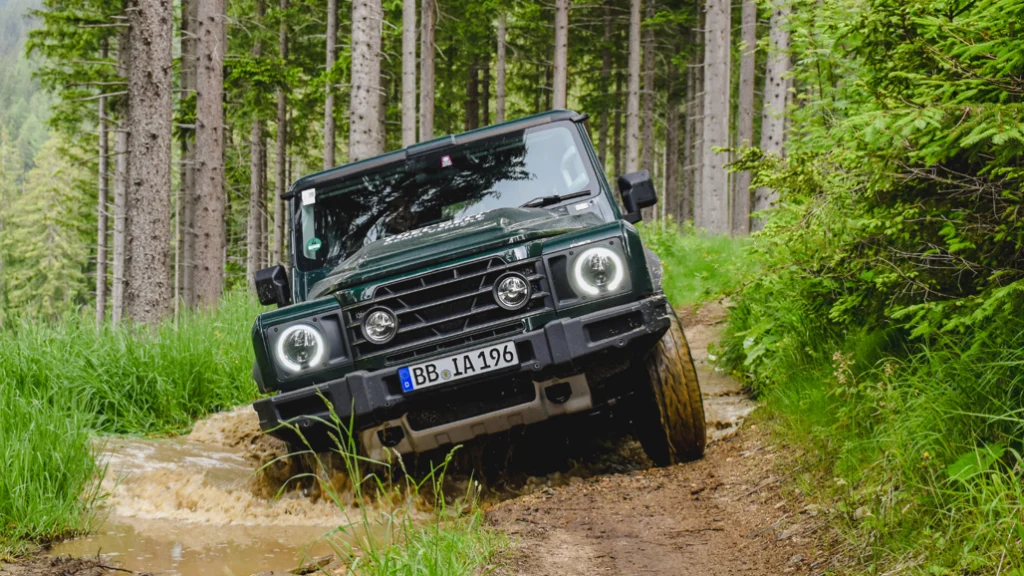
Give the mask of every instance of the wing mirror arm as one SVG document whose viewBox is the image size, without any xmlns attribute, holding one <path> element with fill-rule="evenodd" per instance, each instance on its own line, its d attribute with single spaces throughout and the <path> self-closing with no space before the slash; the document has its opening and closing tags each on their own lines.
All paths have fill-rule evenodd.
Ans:
<svg viewBox="0 0 1024 576">
<path fill-rule="evenodd" d="M 279 308 L 292 304 L 291 292 L 286 268 L 282 265 L 275 266 L 259 270 L 254 275 L 254 282 L 259 302 L 263 305 L 269 305 L 276 304 Z"/>
<path fill-rule="evenodd" d="M 620 176 L 617 181 L 619 190 L 626 212 L 622 219 L 634 224 L 642 220 L 642 209 L 656 205 L 657 198 L 653 182 L 647 169 Z"/>
</svg>

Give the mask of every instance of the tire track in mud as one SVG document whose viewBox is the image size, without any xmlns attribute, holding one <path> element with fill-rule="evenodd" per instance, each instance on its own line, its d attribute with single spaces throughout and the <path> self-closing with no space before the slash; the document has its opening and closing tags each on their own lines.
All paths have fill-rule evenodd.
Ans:
<svg viewBox="0 0 1024 576">
<path fill-rule="evenodd" d="M 710 443 L 704 460 L 663 468 L 640 468 L 573 481 L 565 486 L 543 490 L 494 505 L 486 512 L 490 524 L 512 536 L 513 544 L 497 573 L 528 575 L 659 574 L 686 575 L 754 575 L 815 573 L 827 558 L 816 549 L 809 526 L 817 525 L 806 511 L 801 512 L 798 495 L 781 494 L 777 474 L 787 460 L 770 445 L 766 433 L 755 425 L 740 428 L 743 420 L 756 406 L 736 380 L 713 370 L 708 361 L 708 345 L 719 337 L 725 312 L 721 305 L 711 305 L 695 314 L 681 315 L 702 385 Z"/>
</svg>

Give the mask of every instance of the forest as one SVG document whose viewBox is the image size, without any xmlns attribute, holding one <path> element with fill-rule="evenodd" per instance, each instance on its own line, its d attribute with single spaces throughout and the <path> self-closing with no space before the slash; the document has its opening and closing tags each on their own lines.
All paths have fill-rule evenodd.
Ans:
<svg viewBox="0 0 1024 576">
<path fill-rule="evenodd" d="M 252 401 L 250 326 L 259 309 L 251 296 L 253 272 L 288 259 L 286 211 L 280 197 L 300 176 L 428 140 L 560 107 L 587 113 L 589 133 L 609 178 L 646 168 L 657 183 L 659 202 L 640 227 L 647 243 L 665 262 L 665 291 L 677 307 L 727 299 L 729 324 L 712 350 L 719 369 L 740 378 L 759 400 L 776 445 L 797 455 L 784 483 L 827 509 L 838 574 L 1024 574 L 1024 225 L 1024 3 L 1020 0 L 580 0 L 528 1 L 338 0 L 0 0 L 0 445 L 11 446 L 0 480 L 0 558 L 88 528 L 82 512 L 94 506 L 91 434 L 179 434 L 203 415 Z M 47 461 L 34 455 L 53 448 L 60 457 Z"/>
</svg>

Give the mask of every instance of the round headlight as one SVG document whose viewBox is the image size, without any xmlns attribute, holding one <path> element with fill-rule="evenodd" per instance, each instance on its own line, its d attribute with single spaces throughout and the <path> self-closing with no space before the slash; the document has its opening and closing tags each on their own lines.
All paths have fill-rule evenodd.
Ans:
<svg viewBox="0 0 1024 576">
<path fill-rule="evenodd" d="M 398 328 L 398 320 L 394 313 L 384 308 L 376 308 L 368 312 L 362 322 L 362 332 L 366 340 L 374 344 L 383 344 L 389 341 L 397 334 Z"/>
<path fill-rule="evenodd" d="M 319 365 L 323 358 L 325 349 L 323 338 L 319 331 L 307 324 L 296 324 L 285 329 L 277 341 L 277 357 L 280 365 L 289 371 L 296 372 Z"/>
<path fill-rule="evenodd" d="M 623 263 L 620 256 L 612 250 L 602 247 L 595 247 L 583 251 L 576 259 L 573 267 L 575 283 L 579 289 L 587 295 L 595 295 L 616 290 L 621 286 L 625 275 Z"/>
<path fill-rule="evenodd" d="M 523 307 L 529 302 L 531 293 L 531 288 L 529 283 L 526 278 L 519 274 L 514 273 L 510 273 L 503 276 L 495 283 L 494 292 L 494 296 L 497 303 L 503 308 L 507 310 L 516 310 Z"/>
</svg>

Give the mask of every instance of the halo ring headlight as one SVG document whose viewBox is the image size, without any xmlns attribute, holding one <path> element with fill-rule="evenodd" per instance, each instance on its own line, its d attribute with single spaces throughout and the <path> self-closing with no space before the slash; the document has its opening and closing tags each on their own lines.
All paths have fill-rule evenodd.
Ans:
<svg viewBox="0 0 1024 576">
<path fill-rule="evenodd" d="M 381 345 L 390 341 L 398 333 L 398 320 L 396 315 L 389 309 L 382 307 L 378 307 L 370 310 L 366 313 L 361 323 L 361 330 L 364 337 L 368 342 L 377 345 Z"/>
<path fill-rule="evenodd" d="M 318 366 L 324 358 L 325 348 L 323 337 L 317 329 L 307 324 L 295 324 L 285 329 L 277 340 L 276 347 L 277 360 L 282 367 L 291 373 Z"/>
<path fill-rule="evenodd" d="M 530 284 L 526 277 L 517 273 L 511 272 L 501 276 L 494 284 L 493 292 L 496 303 L 501 307 L 507 310 L 513 311 L 522 308 L 528 304 L 532 295 L 532 289 Z"/>
<path fill-rule="evenodd" d="M 625 268 L 621 257 L 613 250 L 603 247 L 593 247 L 582 251 L 573 262 L 573 278 L 577 288 L 586 295 L 593 296 L 617 290 L 622 284 L 625 278 Z"/>
</svg>

